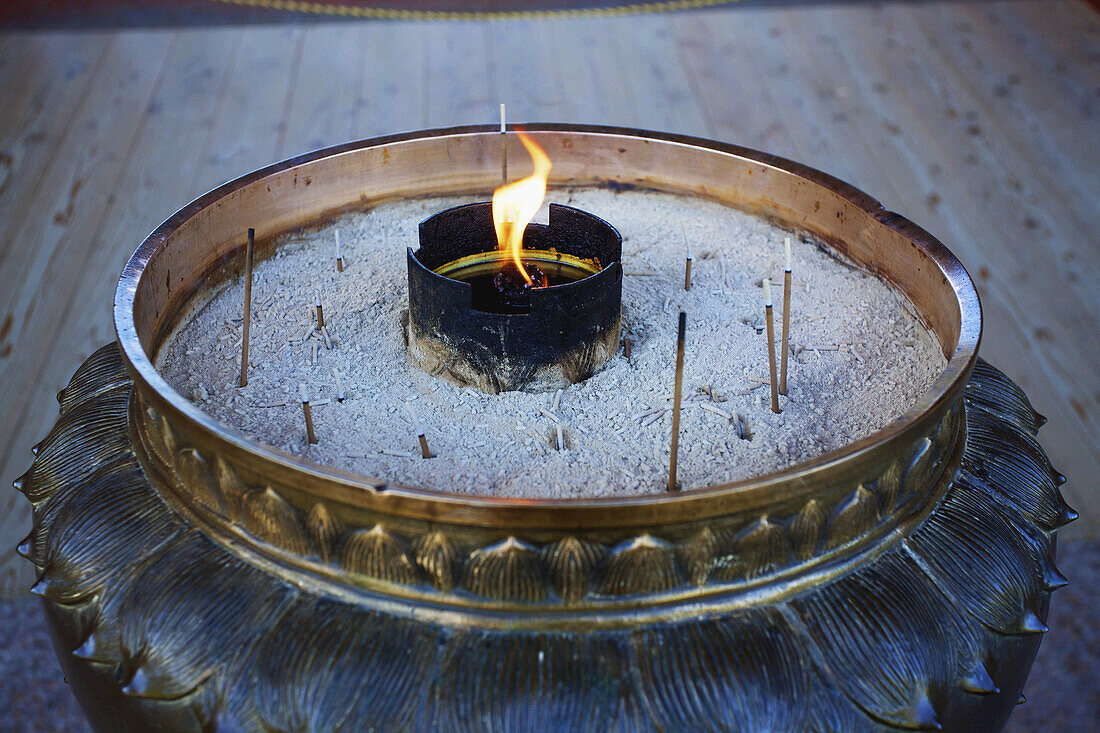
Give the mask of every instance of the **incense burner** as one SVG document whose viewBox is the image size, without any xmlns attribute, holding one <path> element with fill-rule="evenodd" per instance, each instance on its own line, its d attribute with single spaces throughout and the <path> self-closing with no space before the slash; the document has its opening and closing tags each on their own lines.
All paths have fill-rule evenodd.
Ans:
<svg viewBox="0 0 1100 733">
<path fill-rule="evenodd" d="M 710 198 L 765 216 L 835 249 L 900 288 L 942 343 L 949 365 L 926 396 L 902 418 L 859 442 L 772 475 L 680 493 L 626 499 L 518 500 L 462 496 L 381 482 L 305 462 L 220 425 L 163 382 L 150 359 L 199 290 L 241 266 L 246 226 L 257 227 L 259 255 L 272 237 L 367 203 L 399 197 L 487 193 L 499 176 L 497 131 L 487 127 L 434 130 L 351 143 L 279 163 L 225 185 L 177 212 L 140 246 L 123 270 L 114 305 L 118 340 L 92 355 L 59 395 L 61 416 L 17 486 L 34 505 L 34 529 L 18 550 L 35 565 L 59 661 L 96 730 L 783 730 L 1000 729 L 1016 704 L 1042 634 L 1051 591 L 1066 582 L 1054 567 L 1056 529 L 1074 517 L 1056 488 L 1062 482 L 1034 438 L 1043 421 L 1012 381 L 977 357 L 982 317 L 973 284 L 953 255 L 930 235 L 844 183 L 795 163 L 739 147 L 681 136 L 612 128 L 534 124 L 529 133 L 556 161 L 550 185 L 640 187 Z"/>
<path fill-rule="evenodd" d="M 566 206 L 550 204 L 548 225 L 531 223 L 524 233 L 523 260 L 548 280 L 540 287 L 508 296 L 492 285 L 508 255 L 498 250 L 490 202 L 456 207 L 434 215 L 419 225 L 420 249 L 408 251 L 409 307 L 407 338 L 410 356 L 424 370 L 488 392 L 556 389 L 587 379 L 618 350 L 621 320 L 621 236 L 610 224 L 591 214 Z"/>
</svg>

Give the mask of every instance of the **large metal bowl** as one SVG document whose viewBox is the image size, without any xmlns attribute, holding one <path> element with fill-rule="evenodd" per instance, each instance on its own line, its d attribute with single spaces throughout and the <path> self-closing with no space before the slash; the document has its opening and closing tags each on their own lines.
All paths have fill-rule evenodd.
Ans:
<svg viewBox="0 0 1100 733">
<path fill-rule="evenodd" d="M 245 228 L 254 225 L 259 241 L 386 199 L 488 193 L 499 176 L 499 134 L 490 126 L 424 131 L 351 143 L 284 161 L 226 184 L 182 209 L 147 238 L 125 266 L 114 301 L 118 341 L 90 358 L 61 395 L 62 417 L 20 485 L 35 504 L 35 530 L 21 549 L 38 567 L 62 665 L 96 728 L 331 730 L 334 725 L 377 730 L 638 730 L 1000 728 L 1015 704 L 1038 645 L 1051 589 L 1064 582 L 1053 567 L 1055 529 L 1074 516 L 1057 493 L 1058 477 L 1033 438 L 1042 421 L 1015 385 L 977 358 L 982 316 L 973 283 L 955 257 L 929 234 L 845 183 L 790 161 L 716 142 L 633 129 L 533 124 L 527 131 L 555 160 L 550 185 L 637 187 L 709 198 L 771 219 L 829 245 L 903 291 L 942 345 L 949 364 L 925 396 L 899 420 L 856 443 L 771 475 L 684 492 L 622 499 L 541 500 L 474 497 L 388 483 L 307 462 L 249 438 L 207 416 L 163 381 L 150 358 L 204 287 L 241 267 Z"/>
</svg>

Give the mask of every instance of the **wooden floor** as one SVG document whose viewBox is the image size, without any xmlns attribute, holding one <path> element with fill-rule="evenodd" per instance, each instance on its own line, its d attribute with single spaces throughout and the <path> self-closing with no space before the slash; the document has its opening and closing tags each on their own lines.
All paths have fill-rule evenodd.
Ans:
<svg viewBox="0 0 1100 733">
<path fill-rule="evenodd" d="M 216 28 L 0 34 L 0 421 L 0 477 L 6 486 L 30 464 L 30 446 L 46 434 L 56 415 L 55 394 L 85 357 L 113 337 L 109 305 L 120 266 L 148 231 L 185 203 L 226 179 L 287 156 L 340 141 L 423 127 L 494 121 L 502 99 L 515 120 L 603 123 L 697 134 L 775 152 L 838 175 L 933 232 L 958 254 L 978 283 L 987 320 L 981 354 L 1019 381 L 1050 422 L 1041 435 L 1057 467 L 1070 477 L 1064 493 L 1083 516 L 1067 533 L 1094 537 L 1100 529 L 1100 380 L 1096 364 L 1100 357 L 1100 16 L 1081 1 L 1004 1 L 993 3 L 905 3 L 744 7 L 632 18 L 456 23 L 353 22 Z M 30 584 L 29 566 L 11 548 L 29 531 L 29 508 L 20 495 L 0 489 L 0 593 L 10 594 Z"/>
</svg>

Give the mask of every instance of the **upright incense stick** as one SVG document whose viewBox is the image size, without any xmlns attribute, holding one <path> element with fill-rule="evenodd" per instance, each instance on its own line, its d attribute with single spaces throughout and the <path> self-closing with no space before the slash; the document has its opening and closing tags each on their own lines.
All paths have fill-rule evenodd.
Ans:
<svg viewBox="0 0 1100 733">
<path fill-rule="evenodd" d="M 239 387 L 247 387 L 247 372 L 249 357 L 248 352 L 249 348 L 250 326 L 251 296 L 255 233 L 254 228 L 248 228 L 244 282 L 244 303 L 242 349 Z"/>
<path fill-rule="evenodd" d="M 770 278 L 764 278 L 763 283 L 765 298 L 766 320 L 771 393 L 772 409 L 773 413 L 780 413 L 778 394 L 774 331 L 773 306 L 771 295 L 771 283 Z"/>
<path fill-rule="evenodd" d="M 784 297 L 781 348 L 779 385 L 778 390 L 780 394 L 787 396 L 787 367 L 789 346 L 790 312 L 792 281 L 791 238 L 786 236 L 785 246 Z"/>
<path fill-rule="evenodd" d="M 429 448 L 424 431 L 416 414 L 407 401 L 404 406 L 406 411 L 409 415 L 417 435 L 422 457 L 424 459 L 429 459 L 434 457 Z"/>
<path fill-rule="evenodd" d="M 692 266 L 693 258 L 691 245 L 686 234 L 686 228 L 681 220 L 681 224 L 685 245 L 687 250 L 686 254 L 685 275 L 684 287 L 685 291 L 691 291 Z"/>
<path fill-rule="evenodd" d="M 506 123 L 506 114 L 505 103 L 500 103 L 500 122 L 501 156 L 501 182 L 503 186 L 507 182 L 507 146 Z"/>
<path fill-rule="evenodd" d="M 678 491 L 677 470 L 680 416 L 686 329 L 686 313 L 681 311 L 679 315 L 674 400 L 672 419 L 672 434 L 670 456 L 670 465 L 667 491 Z"/>
<path fill-rule="evenodd" d="M 338 371 L 334 370 L 333 372 L 335 380 L 337 402 L 341 403 L 345 401 L 346 397 L 345 391 L 343 387 L 340 375 Z"/>
<path fill-rule="evenodd" d="M 336 256 L 337 272 L 343 272 L 344 268 L 344 261 L 342 255 L 340 236 L 339 230 L 335 230 Z"/>
<path fill-rule="evenodd" d="M 317 444 L 318 440 L 315 433 L 310 402 L 309 398 L 304 385 L 300 385 L 299 390 L 299 394 L 302 404 L 307 433 L 307 439 L 309 444 Z"/>
<path fill-rule="evenodd" d="M 318 291 L 316 295 L 316 308 L 317 330 L 319 331 L 325 328 L 325 322 L 323 313 L 323 309 L 321 301 L 320 292 Z"/>
</svg>

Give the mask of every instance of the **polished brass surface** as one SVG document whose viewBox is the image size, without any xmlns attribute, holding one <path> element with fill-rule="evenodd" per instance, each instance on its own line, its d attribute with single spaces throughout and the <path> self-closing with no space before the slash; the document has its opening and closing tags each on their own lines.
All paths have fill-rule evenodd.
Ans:
<svg viewBox="0 0 1100 733">
<path fill-rule="evenodd" d="M 1061 481 L 1033 437 L 1042 421 L 1016 386 L 976 357 L 981 325 L 974 287 L 957 261 L 932 237 L 841 182 L 788 161 L 718 143 L 629 130 L 535 125 L 530 133 L 556 160 L 552 185 L 635 185 L 713 198 L 765 215 L 836 248 L 901 288 L 943 344 L 949 365 L 927 396 L 886 431 L 787 471 L 729 485 L 629 499 L 535 501 L 462 496 L 392 485 L 308 463 L 257 443 L 205 416 L 161 379 L 148 360 L 189 301 L 222 270 L 240 268 L 241 221 L 258 222 L 258 243 L 341 210 L 400 196 L 483 192 L 496 184 L 494 132 L 489 128 L 431 131 L 350 144 L 275 165 L 226 185 L 182 210 L 149 237 L 126 266 L 114 304 L 119 341 L 89 358 L 60 396 L 61 417 L 18 486 L 35 506 L 35 529 L 19 550 L 36 564 L 63 667 L 98 730 L 590 730 L 869 730 L 931 728 L 996 731 L 1008 717 L 1036 652 L 1051 590 L 1065 583 L 1053 565 L 1056 529 L 1074 517 L 1056 489 Z"/>
</svg>

